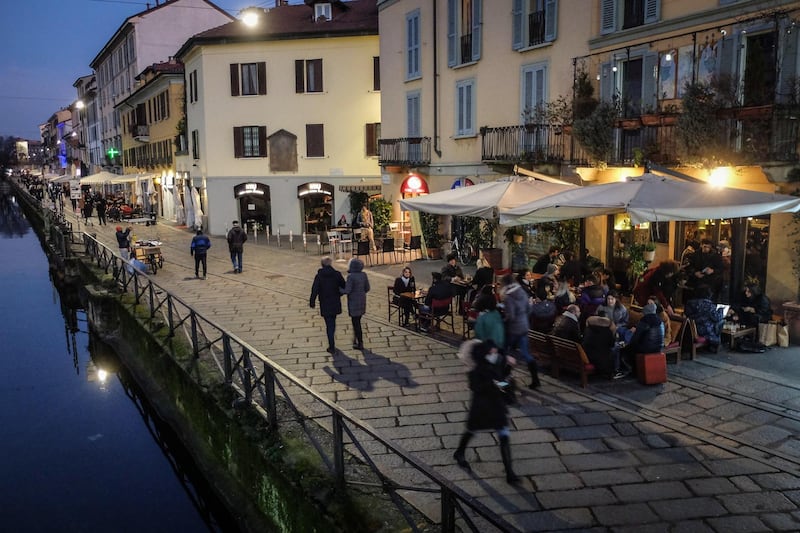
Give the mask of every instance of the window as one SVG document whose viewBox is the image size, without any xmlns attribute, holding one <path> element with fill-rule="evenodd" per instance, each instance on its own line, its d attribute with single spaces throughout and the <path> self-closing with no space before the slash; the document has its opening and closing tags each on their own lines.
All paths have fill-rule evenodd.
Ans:
<svg viewBox="0 0 800 533">
<path fill-rule="evenodd" d="M 324 146 L 324 128 L 323 124 L 306 124 L 306 152 L 307 157 L 325 157 Z"/>
<path fill-rule="evenodd" d="M 601 34 L 606 35 L 614 32 L 620 29 L 628 29 L 656 22 L 660 19 L 660 0 L 601 0 Z"/>
<path fill-rule="evenodd" d="M 242 127 L 234 127 L 234 157 L 238 158 L 259 157 L 267 157 L 266 126 L 244 126 Z"/>
<path fill-rule="evenodd" d="M 406 95 L 407 105 L 407 137 L 419 137 L 421 129 L 420 130 L 421 104 L 421 95 L 420 91 L 411 91 Z"/>
<path fill-rule="evenodd" d="M 296 93 L 311 93 L 323 91 L 323 82 L 322 59 L 314 59 L 310 60 L 295 60 Z"/>
<path fill-rule="evenodd" d="M 447 13 L 448 51 L 448 66 L 453 67 L 461 64 L 478 61 L 481 53 L 481 26 L 482 0 L 447 0 L 448 9 Z"/>
<path fill-rule="evenodd" d="M 380 91 L 380 58 L 376 56 L 377 57 L 373 57 L 373 91 Z"/>
<path fill-rule="evenodd" d="M 456 119 L 455 132 L 456 136 L 470 136 L 475 135 L 474 119 L 475 109 L 475 100 L 474 95 L 475 83 L 473 79 L 468 80 L 464 80 L 456 82 Z"/>
<path fill-rule="evenodd" d="M 192 146 L 192 151 L 193 159 L 200 159 L 199 142 L 199 130 L 192 130 L 191 134 Z"/>
<path fill-rule="evenodd" d="M 266 62 L 257 62 L 259 63 L 230 64 L 231 92 L 231 96 L 250 95 L 263 95 L 267 94 L 266 87 Z"/>
<path fill-rule="evenodd" d="M 514 0 L 512 10 L 512 49 L 517 50 L 550 42 L 556 40 L 557 26 L 558 0 Z"/>
<path fill-rule="evenodd" d="M 657 102 L 657 87 L 658 53 L 647 53 L 635 55 L 631 54 L 630 60 L 604 63 L 601 67 L 601 98 L 609 102 L 616 96 L 622 98 L 623 110 L 623 115 L 627 117 L 638 116 L 646 109 L 655 109 Z M 616 64 L 617 72 L 612 69 Z"/>
<path fill-rule="evenodd" d="M 521 82 L 522 108 L 521 113 L 528 111 L 535 110 L 547 101 L 546 89 L 548 84 L 548 75 L 547 66 L 544 62 L 538 64 L 523 66 L 521 73 Z"/>
<path fill-rule="evenodd" d="M 416 10 L 406 15 L 406 79 L 413 79 L 421 77 L 420 64 L 420 56 L 421 52 L 420 43 L 420 11 Z"/>
<path fill-rule="evenodd" d="M 381 123 L 367 123 L 365 131 L 366 149 L 366 155 L 369 157 L 374 157 L 379 156 L 379 142 L 381 130 Z"/>
<path fill-rule="evenodd" d="M 332 16 L 331 11 L 331 3 L 319 3 L 314 5 L 315 13 L 315 21 L 320 20 L 324 21 L 331 20 Z"/>
<path fill-rule="evenodd" d="M 192 103 L 197 102 L 199 98 L 198 92 L 197 77 L 197 70 L 193 70 L 189 75 L 189 102 Z"/>
</svg>

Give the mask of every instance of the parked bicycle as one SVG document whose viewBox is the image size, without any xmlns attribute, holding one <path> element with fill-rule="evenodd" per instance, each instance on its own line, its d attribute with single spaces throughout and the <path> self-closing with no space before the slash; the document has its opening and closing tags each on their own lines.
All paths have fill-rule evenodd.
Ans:
<svg viewBox="0 0 800 533">
<path fill-rule="evenodd" d="M 447 255 L 454 252 L 460 264 L 470 264 L 475 256 L 475 248 L 462 237 L 454 235 L 452 240 L 444 242 L 442 248 L 444 254 Z"/>
</svg>

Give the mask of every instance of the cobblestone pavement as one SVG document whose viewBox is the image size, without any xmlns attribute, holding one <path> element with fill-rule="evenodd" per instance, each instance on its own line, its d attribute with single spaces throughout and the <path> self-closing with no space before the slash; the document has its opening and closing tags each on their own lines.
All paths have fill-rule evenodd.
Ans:
<svg viewBox="0 0 800 533">
<path fill-rule="evenodd" d="M 478 434 L 467 454 L 473 471 L 458 468 L 451 457 L 463 428 L 469 397 L 464 371 L 454 352 L 461 335 L 422 335 L 388 320 L 386 288 L 400 271 L 401 265 L 367 267 L 371 287 L 364 324 L 365 352 L 353 351 L 349 321 L 345 313 L 338 319 L 336 355 L 327 354 L 324 326 L 317 310 L 308 307 L 311 280 L 320 263 L 316 242 L 307 251 L 250 237 L 244 251 L 244 273 L 233 274 L 224 238 L 212 237 L 208 280 L 195 279 L 189 249 L 192 232 L 163 222 L 151 227 L 135 226 L 136 237 L 159 239 L 166 262 L 156 281 L 302 379 L 311 387 L 366 421 L 524 531 L 630 531 L 665 532 L 800 531 L 800 440 L 800 348 L 774 349 L 760 355 L 722 353 L 669 365 L 669 383 L 646 387 L 631 379 L 610 382 L 595 378 L 585 390 L 569 375 L 558 381 L 544 375 L 539 391 L 525 391 L 518 407 L 512 408 L 513 431 L 511 438 L 515 470 L 524 480 L 518 488 L 506 484 L 495 435 Z M 418 285 L 428 285 L 431 271 L 442 266 L 442 261 L 413 261 Z M 432 518 L 438 518 L 438 502 L 433 498 L 408 497 Z M 114 249 L 113 224 L 87 228 Z M 377 455 L 378 463 L 401 480 L 407 473 L 389 457 Z M 336 267 L 345 272 L 347 262 L 335 262 Z"/>
</svg>

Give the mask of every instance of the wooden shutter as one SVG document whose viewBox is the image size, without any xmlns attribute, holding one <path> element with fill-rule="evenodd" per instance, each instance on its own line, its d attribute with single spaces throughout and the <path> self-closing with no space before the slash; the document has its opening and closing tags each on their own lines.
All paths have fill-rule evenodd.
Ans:
<svg viewBox="0 0 800 533">
<path fill-rule="evenodd" d="M 456 4 L 456 0 L 448 0 L 447 5 L 447 31 L 448 47 L 447 52 L 448 62 L 448 66 L 453 67 L 458 64 L 457 59 L 460 47 L 458 41 L 456 16 L 457 12 Z"/>
<path fill-rule="evenodd" d="M 239 71 L 239 64 L 230 64 L 231 91 L 231 96 L 240 96 Z"/>
<path fill-rule="evenodd" d="M 555 41 L 557 34 L 558 12 L 558 0 L 546 0 L 545 5 L 545 41 L 550 42 Z"/>
<path fill-rule="evenodd" d="M 373 123 L 367 123 L 366 126 L 365 136 L 366 138 L 366 156 L 373 156 L 377 155 L 377 148 L 376 135 L 377 125 Z"/>
<path fill-rule="evenodd" d="M 518 50 L 524 47 L 528 39 L 523 39 L 523 30 L 524 26 L 523 21 L 523 0 L 513 0 L 512 5 L 512 50 Z"/>
<path fill-rule="evenodd" d="M 472 44 L 471 57 L 472 61 L 478 61 L 481 56 L 481 38 L 482 18 L 481 20 L 482 12 L 482 0 L 472 0 L 472 14 L 473 18 L 472 35 Z"/>
<path fill-rule="evenodd" d="M 296 93 L 305 93 L 305 60 L 295 60 L 295 75 Z"/>
<path fill-rule="evenodd" d="M 324 147 L 323 124 L 306 124 L 306 131 L 307 157 L 322 157 L 325 155 L 324 151 Z"/>
<path fill-rule="evenodd" d="M 267 157 L 267 149 L 266 130 L 266 126 L 259 126 L 258 129 L 259 157 Z"/>
<path fill-rule="evenodd" d="M 644 13 L 644 23 L 647 24 L 651 23 L 658 22 L 660 18 L 660 0 L 645 0 Z"/>
<path fill-rule="evenodd" d="M 266 62 L 257 62 L 258 87 L 258 95 L 267 95 L 266 74 Z"/>
<path fill-rule="evenodd" d="M 376 56 L 373 59 L 373 91 L 380 91 L 380 57 Z"/>
<path fill-rule="evenodd" d="M 323 66 L 322 59 L 306 60 L 306 92 L 323 92 Z"/>
<path fill-rule="evenodd" d="M 233 127 L 234 151 L 234 158 L 242 158 L 244 154 L 243 151 L 243 127 Z"/>
<path fill-rule="evenodd" d="M 617 0 L 602 0 L 601 7 L 601 29 L 600 33 L 604 35 L 606 34 L 613 33 L 616 29 L 616 4 Z"/>
</svg>

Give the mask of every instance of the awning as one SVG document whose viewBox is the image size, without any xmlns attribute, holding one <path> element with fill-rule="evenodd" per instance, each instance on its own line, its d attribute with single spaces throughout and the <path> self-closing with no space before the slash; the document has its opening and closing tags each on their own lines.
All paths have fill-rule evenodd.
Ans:
<svg viewBox="0 0 800 533">
<path fill-rule="evenodd" d="M 380 184 L 361 184 L 357 185 L 339 185 L 339 191 L 348 193 L 353 192 L 364 192 L 370 194 L 375 194 L 380 193 L 382 189 Z"/>
</svg>

